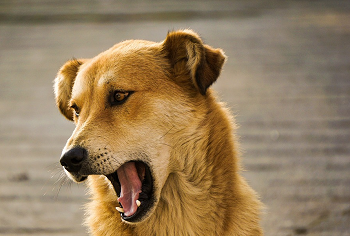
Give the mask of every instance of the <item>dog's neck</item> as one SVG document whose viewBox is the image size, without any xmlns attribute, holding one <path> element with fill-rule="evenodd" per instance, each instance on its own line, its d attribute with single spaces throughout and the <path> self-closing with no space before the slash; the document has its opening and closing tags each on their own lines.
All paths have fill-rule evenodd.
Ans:
<svg viewBox="0 0 350 236">
<path fill-rule="evenodd" d="M 222 108 L 218 109 L 209 109 L 219 111 L 215 113 L 207 113 L 206 117 L 200 127 L 195 128 L 196 132 L 179 142 L 180 147 L 173 149 L 177 152 L 172 154 L 185 161 L 181 164 L 179 170 L 170 174 L 162 190 L 161 197 L 156 210 L 150 218 L 135 228 L 137 235 L 221 235 L 217 230 L 230 226 L 222 226 L 231 221 L 230 217 L 233 206 L 224 205 L 225 202 L 233 202 L 234 194 L 231 190 L 235 184 L 237 168 L 234 164 L 235 155 L 232 144 L 232 132 L 231 125 L 226 117 L 226 112 Z M 216 192 L 228 192 L 231 194 L 225 195 L 212 194 Z M 230 191 L 222 191 L 223 188 L 230 188 Z M 213 102 L 211 105 L 221 106 Z M 216 227 L 217 229 L 213 228 L 213 221 Z M 187 158 L 190 154 L 192 158 Z M 214 167 L 217 171 L 212 171 Z M 203 137 L 209 137 L 204 140 Z"/>
</svg>

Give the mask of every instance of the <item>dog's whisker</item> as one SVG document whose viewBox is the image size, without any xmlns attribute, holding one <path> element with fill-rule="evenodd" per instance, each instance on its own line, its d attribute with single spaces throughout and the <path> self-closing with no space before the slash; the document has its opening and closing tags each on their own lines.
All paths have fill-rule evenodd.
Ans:
<svg viewBox="0 0 350 236">
<path fill-rule="evenodd" d="M 169 133 L 175 126 L 174 124 L 164 135 L 159 138 L 160 139 L 164 138 L 168 133 L 169 135 Z"/>
<path fill-rule="evenodd" d="M 66 179 L 66 182 L 65 183 L 68 189 L 71 190 L 72 188 L 72 183 L 74 183 L 67 178 Z"/>
<path fill-rule="evenodd" d="M 67 183 L 68 177 L 67 179 L 64 175 L 59 181 L 60 182 L 57 193 L 56 194 L 54 199 L 57 200 L 58 198 L 58 196 L 60 192 L 63 185 Z"/>
<path fill-rule="evenodd" d="M 52 174 L 52 176 L 53 176 L 60 172 L 62 168 L 61 165 L 57 164 L 59 163 L 54 163 L 52 164 L 47 166 L 48 172 Z"/>
<path fill-rule="evenodd" d="M 64 173 L 62 170 L 62 168 L 58 169 L 57 169 L 54 174 L 52 171 L 51 175 L 51 179 L 57 176 L 58 174 L 59 176 L 59 177 L 63 175 Z"/>
<path fill-rule="evenodd" d="M 48 171 L 52 171 L 61 167 L 59 163 L 55 162 L 56 163 L 53 163 L 47 166 L 47 168 L 50 170 Z"/>
<path fill-rule="evenodd" d="M 42 187 L 41 189 L 43 190 L 45 189 L 43 196 L 46 196 L 49 190 L 48 186 L 50 181 L 50 179 L 52 179 L 58 175 L 62 176 L 62 170 L 61 166 L 57 163 L 53 163 L 47 166 L 47 172 L 51 175 L 49 180 L 48 178 L 45 183 Z M 54 186 L 57 182 L 57 179 L 54 183 Z M 53 191 L 55 187 L 52 187 L 54 188 L 50 191 Z M 60 176 L 59 178 L 61 178 Z"/>
<path fill-rule="evenodd" d="M 169 145 L 171 144 L 163 143 L 159 143 L 162 145 L 170 147 L 172 150 L 173 148 L 173 146 Z"/>
<path fill-rule="evenodd" d="M 61 171 L 58 178 L 55 182 L 53 187 L 51 191 L 53 192 L 56 191 L 56 193 L 54 195 L 54 199 L 57 200 L 58 198 L 58 196 L 61 190 L 64 185 L 68 186 L 68 188 L 70 188 L 72 183 L 70 180 L 63 171 Z"/>
<path fill-rule="evenodd" d="M 59 174 L 58 179 L 53 183 L 56 184 L 63 179 L 66 178 L 65 173 L 62 171 L 57 174 Z"/>
</svg>

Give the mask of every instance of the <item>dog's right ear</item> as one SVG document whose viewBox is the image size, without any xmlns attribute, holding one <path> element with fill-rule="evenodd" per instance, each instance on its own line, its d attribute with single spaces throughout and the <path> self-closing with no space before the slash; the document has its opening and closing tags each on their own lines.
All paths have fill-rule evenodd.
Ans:
<svg viewBox="0 0 350 236">
<path fill-rule="evenodd" d="M 87 60 L 83 59 L 73 59 L 75 60 L 70 60 L 65 63 L 60 69 L 54 81 L 54 89 L 56 104 L 62 114 L 69 120 L 73 121 L 73 112 L 68 105 L 71 98 L 72 88 L 80 66 Z"/>
<path fill-rule="evenodd" d="M 190 30 L 180 30 L 178 31 L 169 32 L 162 46 L 166 56 L 169 60 L 171 65 L 172 71 L 176 76 L 180 76 L 186 74 L 190 76 L 191 85 L 195 87 L 202 95 L 205 95 L 207 90 L 217 79 L 220 74 L 223 65 L 226 59 L 224 52 L 220 49 L 216 49 L 204 44 L 199 36 L 194 32 Z"/>
</svg>

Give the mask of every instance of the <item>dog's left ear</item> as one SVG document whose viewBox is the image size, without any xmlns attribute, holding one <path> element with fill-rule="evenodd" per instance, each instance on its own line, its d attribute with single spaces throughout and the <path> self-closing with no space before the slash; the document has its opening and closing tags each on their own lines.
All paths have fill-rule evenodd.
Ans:
<svg viewBox="0 0 350 236">
<path fill-rule="evenodd" d="M 73 59 L 75 60 L 70 60 L 65 63 L 60 69 L 54 81 L 54 89 L 56 104 L 59 109 L 64 116 L 68 119 L 72 121 L 73 119 L 73 114 L 72 110 L 68 105 L 71 98 L 72 88 L 74 84 L 76 77 L 80 67 L 83 63 L 87 61 L 86 59 Z"/>
<path fill-rule="evenodd" d="M 194 85 L 200 92 L 204 96 L 209 86 L 210 86 L 215 82 L 220 74 L 223 65 L 226 59 L 226 57 L 221 49 L 216 49 L 204 44 L 198 35 L 194 32 L 190 30 L 185 30 L 183 31 L 179 31 L 169 32 L 163 44 L 163 49 L 170 61 L 174 73 L 177 75 L 190 73 L 191 78 Z"/>
</svg>

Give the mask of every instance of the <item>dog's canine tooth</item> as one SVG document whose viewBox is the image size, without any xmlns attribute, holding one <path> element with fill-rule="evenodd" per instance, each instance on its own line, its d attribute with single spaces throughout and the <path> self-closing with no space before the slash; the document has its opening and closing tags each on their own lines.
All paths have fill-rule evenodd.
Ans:
<svg viewBox="0 0 350 236">
<path fill-rule="evenodd" d="M 116 207 L 116 210 L 120 212 L 120 213 L 124 213 L 124 209 L 120 207 Z"/>
<path fill-rule="evenodd" d="M 136 200 L 136 203 L 139 208 L 141 204 L 142 203 L 138 200 Z"/>
</svg>

